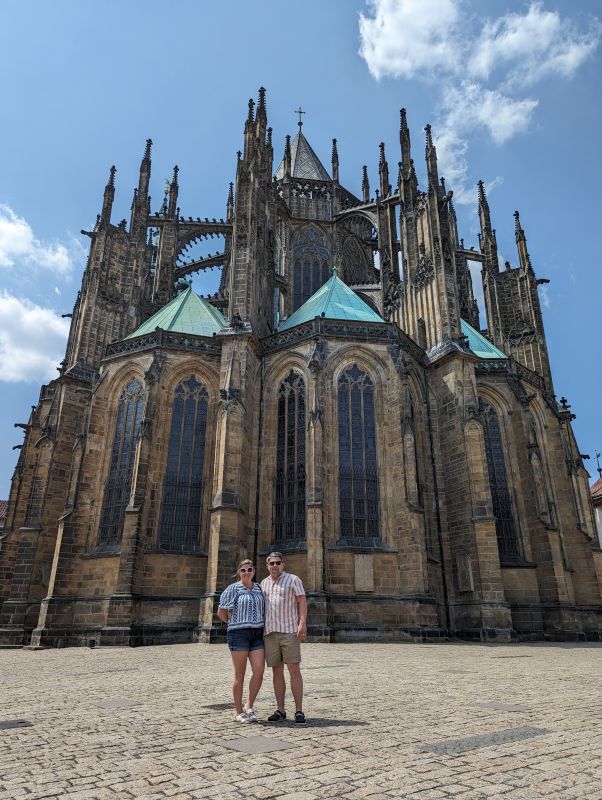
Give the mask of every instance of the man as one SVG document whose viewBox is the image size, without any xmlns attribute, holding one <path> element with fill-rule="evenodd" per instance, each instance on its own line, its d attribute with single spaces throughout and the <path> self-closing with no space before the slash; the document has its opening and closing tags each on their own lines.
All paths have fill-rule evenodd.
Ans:
<svg viewBox="0 0 602 800">
<path fill-rule="evenodd" d="M 284 556 L 278 552 L 271 552 L 266 561 L 269 574 L 261 583 L 261 588 L 264 594 L 265 604 L 264 642 L 266 663 L 273 670 L 273 684 L 277 707 L 276 711 L 268 717 L 268 721 L 277 722 L 286 719 L 285 702 L 286 685 L 283 667 L 286 663 L 290 678 L 290 684 L 296 708 L 294 720 L 296 724 L 305 725 L 305 716 L 303 712 L 303 682 L 300 666 L 301 659 L 300 642 L 306 639 L 307 601 L 302 583 L 298 576 L 285 572 Z"/>
</svg>

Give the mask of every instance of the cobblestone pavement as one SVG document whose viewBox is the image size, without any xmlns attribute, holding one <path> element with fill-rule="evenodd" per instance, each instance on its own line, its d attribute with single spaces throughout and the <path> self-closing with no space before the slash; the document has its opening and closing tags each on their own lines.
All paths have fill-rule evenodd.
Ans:
<svg viewBox="0 0 602 800">
<path fill-rule="evenodd" d="M 467 644 L 304 645 L 307 727 L 235 724 L 230 704 L 230 659 L 225 645 L 189 645 L 129 649 L 0 651 L 0 798 L 131 798 L 188 800 L 192 798 L 313 800 L 317 798 L 409 798 L 413 800 L 499 798 L 510 800 L 541 798 L 602 798 L 602 645 L 535 644 L 502 646 Z M 273 707 L 268 673 L 257 705 L 264 720 Z M 26 720 L 30 727 L 2 727 L 9 720 Z M 231 749 L 243 737 L 242 746 L 254 753 Z M 265 753 L 266 746 L 283 748 Z"/>
</svg>

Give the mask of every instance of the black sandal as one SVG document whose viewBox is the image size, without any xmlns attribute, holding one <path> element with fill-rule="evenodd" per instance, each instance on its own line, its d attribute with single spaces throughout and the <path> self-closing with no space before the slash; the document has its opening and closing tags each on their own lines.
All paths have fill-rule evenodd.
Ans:
<svg viewBox="0 0 602 800">
<path fill-rule="evenodd" d="M 283 712 L 278 709 L 270 715 L 267 719 L 268 722 L 279 722 L 286 719 L 286 712 Z"/>
<path fill-rule="evenodd" d="M 294 718 L 295 724 L 301 725 L 305 725 L 306 721 L 304 713 L 301 711 L 296 711 L 295 714 Z"/>
</svg>

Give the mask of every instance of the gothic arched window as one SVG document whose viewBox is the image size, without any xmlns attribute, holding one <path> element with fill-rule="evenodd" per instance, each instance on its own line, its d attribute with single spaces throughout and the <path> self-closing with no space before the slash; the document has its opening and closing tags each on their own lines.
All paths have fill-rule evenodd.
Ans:
<svg viewBox="0 0 602 800">
<path fill-rule="evenodd" d="M 483 420 L 483 432 L 493 510 L 496 526 L 497 539 L 500 558 L 503 563 L 522 560 L 522 554 L 516 529 L 510 490 L 508 485 L 499 420 L 495 409 L 487 402 L 479 399 L 479 411 Z"/>
<path fill-rule="evenodd" d="M 343 246 L 343 273 L 344 279 L 347 284 L 359 284 L 369 282 L 366 266 L 366 260 L 362 251 L 355 238 L 350 236 L 345 239 Z"/>
<path fill-rule="evenodd" d="M 159 550 L 178 551 L 190 551 L 199 547 L 199 529 L 202 517 L 203 471 L 208 400 L 208 391 L 193 375 L 176 386 L 173 404 L 172 418 L 159 527 L 158 544 Z"/>
<path fill-rule="evenodd" d="M 342 373 L 338 381 L 339 478 L 340 526 L 340 539 L 342 543 L 365 545 L 375 545 L 379 543 L 379 518 L 378 509 L 379 501 L 375 423 L 374 386 L 369 376 L 355 364 Z"/>
<path fill-rule="evenodd" d="M 109 548 L 119 543 L 121 539 L 125 509 L 129 502 L 134 466 L 136 447 L 141 425 L 144 396 L 143 387 L 137 379 L 132 379 L 124 389 L 119 399 L 116 427 L 111 454 L 109 473 L 105 489 L 99 529 L 98 545 L 102 548 Z"/>
<path fill-rule="evenodd" d="M 314 228 L 307 228 L 299 236 L 295 244 L 293 252 L 294 277 L 293 296 L 293 311 L 305 303 L 329 278 L 329 251 L 325 245 L 324 236 L 320 231 Z"/>
<path fill-rule="evenodd" d="M 278 393 L 276 470 L 274 493 L 274 513 L 275 541 L 279 543 L 299 543 L 305 541 L 306 494 L 305 465 L 306 400 L 305 391 L 305 383 L 301 375 L 291 370 L 290 374 L 280 385 Z"/>
</svg>

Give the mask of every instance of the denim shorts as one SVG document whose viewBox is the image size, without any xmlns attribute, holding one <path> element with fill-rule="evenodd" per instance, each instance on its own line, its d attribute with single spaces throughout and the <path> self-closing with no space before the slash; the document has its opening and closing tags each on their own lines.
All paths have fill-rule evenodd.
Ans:
<svg viewBox="0 0 602 800">
<path fill-rule="evenodd" d="M 231 651 L 243 651 L 247 652 L 259 649 L 264 649 L 263 632 L 263 628 L 256 628 L 247 627 L 243 628 L 239 628 L 227 631 L 227 643 Z"/>
</svg>

